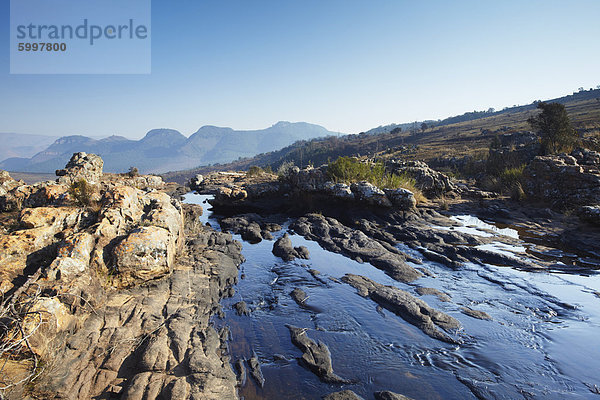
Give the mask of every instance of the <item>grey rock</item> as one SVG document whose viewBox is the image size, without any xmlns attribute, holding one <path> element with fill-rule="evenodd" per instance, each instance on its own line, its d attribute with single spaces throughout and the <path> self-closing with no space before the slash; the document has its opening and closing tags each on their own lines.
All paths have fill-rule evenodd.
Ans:
<svg viewBox="0 0 600 400">
<path fill-rule="evenodd" d="M 327 250 L 345 255 L 354 259 L 358 257 L 363 260 L 384 271 L 393 278 L 405 282 L 410 282 L 422 276 L 422 274 L 407 264 L 405 255 L 388 244 L 369 237 L 364 233 L 345 226 L 335 219 L 316 214 L 308 214 L 294 222 L 291 227 L 294 231 L 307 239 L 316 241 Z"/>
<path fill-rule="evenodd" d="M 100 157 L 94 154 L 88 154 L 84 152 L 77 153 L 74 153 L 64 169 L 58 170 L 55 172 L 58 177 L 57 182 L 69 185 L 82 179 L 93 185 L 100 182 L 102 175 L 104 162 Z"/>
<path fill-rule="evenodd" d="M 353 391 L 349 390 L 345 390 L 341 391 L 328 394 L 323 397 L 324 400 L 363 400 L 363 398 L 355 394 Z"/>
<path fill-rule="evenodd" d="M 450 343 L 457 343 L 457 341 L 440 330 L 438 327 L 448 332 L 459 328 L 460 324 L 457 320 L 446 314 L 432 308 L 425 302 L 412 296 L 411 294 L 407 292 L 392 286 L 385 286 L 359 275 L 347 274 L 341 279 L 355 288 L 361 296 L 369 297 L 378 304 L 400 316 L 408 322 L 416 326 L 426 334 L 436 339 Z"/>
<path fill-rule="evenodd" d="M 307 248 L 303 246 L 299 246 L 294 248 L 287 232 L 283 237 L 279 238 L 273 245 L 272 253 L 276 256 L 281 258 L 285 261 L 292 261 L 297 258 L 305 259 L 309 259 L 309 252 Z"/>
<path fill-rule="evenodd" d="M 468 307 L 461 307 L 461 311 L 465 314 L 474 318 L 478 319 L 487 320 L 491 320 L 492 318 L 490 315 L 484 312 L 479 310 L 475 310 Z"/>
<path fill-rule="evenodd" d="M 292 343 L 300 349 L 303 353 L 301 359 L 303 363 L 323 381 L 329 383 L 349 383 L 350 381 L 340 377 L 333 372 L 331 355 L 327 346 L 322 342 L 317 343 L 306 335 L 306 330 L 289 325 L 285 325 L 290 331 Z"/>
<path fill-rule="evenodd" d="M 252 354 L 254 355 L 248 360 L 248 364 L 250 368 L 250 371 L 251 375 L 260 387 L 264 387 L 265 380 L 263 376 L 261 368 L 260 363 L 256 354 Z"/>
<path fill-rule="evenodd" d="M 412 399 L 406 396 L 389 391 L 379 391 L 374 393 L 374 396 L 376 400 L 412 400 Z"/>
</svg>

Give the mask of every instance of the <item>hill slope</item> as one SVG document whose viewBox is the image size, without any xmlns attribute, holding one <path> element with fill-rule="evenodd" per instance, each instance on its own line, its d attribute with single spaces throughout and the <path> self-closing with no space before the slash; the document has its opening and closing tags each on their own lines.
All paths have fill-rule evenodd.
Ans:
<svg viewBox="0 0 600 400">
<path fill-rule="evenodd" d="M 297 165 L 320 165 L 341 156 L 368 155 L 386 158 L 401 156 L 407 159 L 418 159 L 429 162 L 438 157 L 461 157 L 468 155 L 478 157 L 487 154 L 491 140 L 498 134 L 528 131 L 527 119 L 536 112 L 536 105 L 532 104 L 509 108 L 497 112 L 493 111 L 472 112 L 438 121 L 427 121 L 428 125 L 435 125 L 423 131 L 419 130 L 405 131 L 406 127 L 419 127 L 420 123 L 405 124 L 401 125 L 395 124 L 377 128 L 362 134 L 297 142 L 280 150 L 262 154 L 254 157 L 223 165 L 210 166 L 184 171 L 166 173 L 162 176 L 167 180 L 184 183 L 194 175 L 216 170 L 244 170 L 254 165 L 264 167 L 269 166 L 276 170 L 283 162 L 292 162 Z M 582 135 L 600 131 L 600 90 L 590 90 L 547 101 L 564 103 L 574 125 Z M 395 127 L 403 127 L 403 132 L 389 133 Z"/>
</svg>

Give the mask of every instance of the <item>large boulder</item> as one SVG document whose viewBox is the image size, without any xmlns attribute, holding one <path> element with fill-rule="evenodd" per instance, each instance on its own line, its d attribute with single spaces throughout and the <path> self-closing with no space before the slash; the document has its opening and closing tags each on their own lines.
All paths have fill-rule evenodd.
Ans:
<svg viewBox="0 0 600 400">
<path fill-rule="evenodd" d="M 170 272 L 175 256 L 176 250 L 175 243 L 168 230 L 160 227 L 152 226 L 148 226 L 135 229 L 113 249 L 113 259 L 114 265 L 118 272 L 120 277 L 125 285 L 129 285 L 138 280 L 145 281 L 160 277 Z"/>
<path fill-rule="evenodd" d="M 374 185 L 370 183 L 365 181 L 353 183 L 350 187 L 352 192 L 353 192 L 356 199 L 371 205 L 385 207 L 391 207 L 392 204 L 385 194 L 384 191 L 378 188 Z"/>
<path fill-rule="evenodd" d="M 386 167 L 392 172 L 398 174 L 405 174 L 415 179 L 416 185 L 427 197 L 437 197 L 449 192 L 454 191 L 456 187 L 450 178 L 442 173 L 432 169 L 425 163 L 421 161 L 395 161 L 394 160 L 386 162 Z"/>
<path fill-rule="evenodd" d="M 199 174 L 195 175 L 197 176 L 191 178 L 189 184 L 191 189 L 196 191 L 201 190 L 201 186 L 204 181 L 204 179 L 203 175 Z"/>
<path fill-rule="evenodd" d="M 402 188 L 396 189 L 384 189 L 384 192 L 390 201 L 391 201 L 392 205 L 401 210 L 408 210 L 412 209 L 416 206 L 417 202 L 413 192 Z"/>
<path fill-rule="evenodd" d="M 543 201 L 558 209 L 575 209 L 581 206 L 600 204 L 600 174 L 598 161 L 600 154 L 586 150 L 574 150 L 572 155 L 565 154 L 546 156 L 538 156 L 524 169 L 524 183 L 523 188 L 529 197 Z"/>
<path fill-rule="evenodd" d="M 291 240 L 286 232 L 283 237 L 279 238 L 273 245 L 272 253 L 276 256 L 281 258 L 285 261 L 292 261 L 296 258 L 309 259 L 309 253 L 308 249 L 304 246 L 293 247 Z"/>
<path fill-rule="evenodd" d="M 103 170 L 103 162 L 102 158 L 96 155 L 83 152 L 74 153 L 70 160 L 66 165 L 65 169 L 57 170 L 55 174 L 59 177 L 57 181 L 68 185 L 83 179 L 88 183 L 93 185 L 99 183 L 101 179 Z"/>
</svg>

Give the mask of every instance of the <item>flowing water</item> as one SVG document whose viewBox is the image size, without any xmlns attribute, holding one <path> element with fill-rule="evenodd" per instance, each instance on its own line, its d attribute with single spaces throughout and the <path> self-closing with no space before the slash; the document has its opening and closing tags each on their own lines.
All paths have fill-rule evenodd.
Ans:
<svg viewBox="0 0 600 400">
<path fill-rule="evenodd" d="M 600 276 L 594 272 L 583 274 L 569 274 L 562 272 L 530 272 L 504 267 L 469 264 L 457 271 L 423 259 L 423 265 L 436 276 L 426 276 L 408 285 L 395 281 L 374 267 L 322 249 L 318 244 L 296 235 L 291 236 L 294 246 L 304 245 L 310 250 L 310 260 L 283 261 L 271 254 L 273 240 L 251 245 L 234 235 L 243 245 L 243 254 L 247 261 L 242 264 L 235 295 L 222 302 L 226 316 L 214 324 L 229 326 L 231 331 L 229 349 L 232 361 L 258 355 L 266 382 L 262 388 L 249 376 L 238 392 L 246 399 L 318 399 L 331 392 L 348 389 L 367 399 L 373 399 L 374 391 L 389 390 L 417 399 L 600 399 L 600 360 Z M 424 300 L 433 307 L 458 319 L 463 327 L 456 335 L 463 341 L 460 345 L 451 345 L 431 338 L 395 314 L 380 308 L 370 299 L 359 296 L 353 288 L 339 281 L 346 272 L 363 275 L 383 284 L 396 286 Z M 297 362 L 302 352 L 292 344 L 286 324 L 307 328 L 307 335 L 316 341 L 322 340 L 330 349 L 335 373 L 354 382 L 344 385 L 326 384 Z M 464 225 L 458 228 L 473 234 L 519 236 L 513 229 L 500 229 L 469 216 L 459 216 L 454 219 Z M 529 245 L 510 246 L 494 243 L 487 248 L 512 254 L 516 257 L 527 257 Z M 419 296 L 414 289 L 419 286 L 436 288 L 451 296 L 451 302 L 443 302 L 433 295 Z M 486 312 L 493 320 L 475 319 L 460 312 L 463 306 Z M 310 296 L 301 308 L 289 295 L 297 286 Z M 250 316 L 238 316 L 232 306 L 239 301 L 245 301 L 251 311 Z M 210 214 L 208 204 L 203 204 L 205 212 L 201 219 L 218 229 L 218 221 Z M 187 194 L 186 202 L 199 204 L 211 196 Z M 421 259 L 419 254 L 399 244 L 402 249 Z M 274 237 L 280 237 L 287 230 L 285 225 Z"/>
</svg>

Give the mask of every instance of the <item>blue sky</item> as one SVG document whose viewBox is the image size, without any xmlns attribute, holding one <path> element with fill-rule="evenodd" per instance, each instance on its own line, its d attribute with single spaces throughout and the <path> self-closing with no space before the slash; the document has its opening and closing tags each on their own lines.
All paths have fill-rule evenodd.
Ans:
<svg viewBox="0 0 600 400">
<path fill-rule="evenodd" d="M 152 73 L 148 75 L 9 75 L 9 1 L 1 0 L 0 45 L 0 131 L 57 135 L 121 135 L 141 138 L 150 128 L 174 128 L 189 136 L 203 125 L 229 126 L 238 129 L 264 128 L 280 120 L 303 121 L 320 124 L 331 130 L 354 133 L 389 123 L 442 118 L 468 111 L 502 107 L 566 95 L 580 87 L 590 88 L 600 84 L 600 1 L 509 0 L 493 1 L 311 0 L 172 0 L 152 1 Z"/>
</svg>

